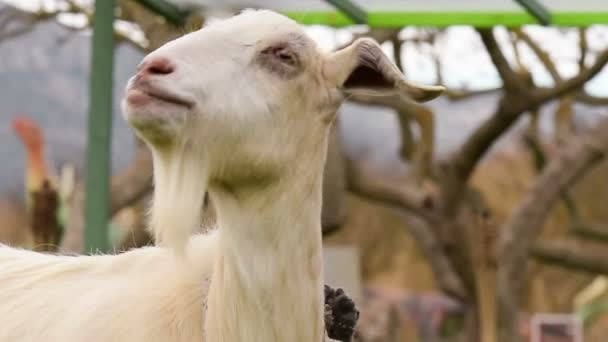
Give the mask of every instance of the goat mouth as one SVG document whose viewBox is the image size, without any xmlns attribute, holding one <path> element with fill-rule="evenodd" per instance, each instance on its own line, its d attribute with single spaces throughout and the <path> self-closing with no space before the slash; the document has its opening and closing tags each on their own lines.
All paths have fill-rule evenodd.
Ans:
<svg viewBox="0 0 608 342">
<path fill-rule="evenodd" d="M 128 90 L 127 101 L 132 105 L 142 105 L 147 104 L 152 101 L 159 101 L 168 104 L 174 105 L 191 109 L 194 105 L 192 101 L 187 100 L 168 92 L 163 90 L 147 86 L 145 87 L 134 87 Z"/>
</svg>

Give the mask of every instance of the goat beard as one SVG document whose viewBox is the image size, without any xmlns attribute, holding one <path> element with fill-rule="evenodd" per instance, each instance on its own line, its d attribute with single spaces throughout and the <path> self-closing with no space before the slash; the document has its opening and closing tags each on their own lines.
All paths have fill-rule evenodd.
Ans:
<svg viewBox="0 0 608 342">
<path fill-rule="evenodd" d="M 180 254 L 184 252 L 189 237 L 199 230 L 201 225 L 201 218 L 204 199 L 207 188 L 207 172 L 204 161 L 200 158 L 191 157 L 201 155 L 192 150 L 192 145 L 185 142 L 171 148 L 167 151 L 153 151 L 154 161 L 154 178 L 155 182 L 154 195 L 151 211 L 151 221 L 149 226 L 155 239 L 156 245 L 165 246 Z"/>
</svg>

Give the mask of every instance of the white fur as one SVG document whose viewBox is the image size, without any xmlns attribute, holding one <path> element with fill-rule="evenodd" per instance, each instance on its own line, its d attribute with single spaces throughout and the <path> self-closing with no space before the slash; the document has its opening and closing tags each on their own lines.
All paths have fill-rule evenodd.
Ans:
<svg viewBox="0 0 608 342">
<path fill-rule="evenodd" d="M 210 261 L 217 245 L 217 234 L 194 236 L 190 241 L 186 258 L 178 263 L 170 256 L 168 251 L 157 247 L 146 247 L 118 255 L 86 256 L 60 256 L 48 255 L 5 247 L 0 254 L 0 317 L 4 318 L 0 330 L 0 341 L 18 341 L 22 342 L 51 341 L 203 341 L 201 327 L 203 300 L 208 289 L 211 266 Z"/>
<path fill-rule="evenodd" d="M 314 342 L 323 340 L 323 301 L 320 221 L 322 173 L 327 146 L 328 129 L 342 100 L 341 85 L 357 65 L 362 53 L 375 55 L 365 63 L 383 62 L 380 71 L 390 73 L 396 70 L 380 58 L 377 44 L 365 40 L 342 52 L 327 56 L 321 53 L 295 22 L 271 11 L 250 11 L 170 42 L 146 57 L 138 74 L 130 81 L 123 110 L 126 119 L 153 151 L 155 187 L 150 226 L 160 247 L 148 247 L 117 255 L 71 257 L 46 255 L 4 247 L 0 249 L 0 342 L 56 341 L 69 342 L 92 341 L 158 342 L 164 341 L 261 342 Z M 191 235 L 199 225 L 204 192 L 209 193 L 217 213 L 218 230 L 207 235 Z M 192 103 L 187 107 L 174 105 L 148 96 L 142 87 L 146 85 Z M 147 67 L 162 59 L 169 60 L 175 68 L 172 73 L 161 75 Z M 285 47 L 298 54 L 296 63 L 285 62 L 279 51 Z M 402 82 L 397 74 L 383 75 L 392 82 Z"/>
</svg>

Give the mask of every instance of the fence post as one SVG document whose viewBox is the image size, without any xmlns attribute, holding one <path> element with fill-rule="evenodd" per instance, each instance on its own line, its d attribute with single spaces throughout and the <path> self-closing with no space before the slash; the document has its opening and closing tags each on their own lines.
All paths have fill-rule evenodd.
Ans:
<svg viewBox="0 0 608 342">
<path fill-rule="evenodd" d="M 87 160 L 86 167 L 86 202 L 85 206 L 86 224 L 85 234 L 86 252 L 107 251 L 108 245 L 109 197 L 111 162 L 112 97 L 113 85 L 114 37 L 113 27 L 115 4 L 115 0 L 96 0 L 95 5 L 95 13 L 93 27 L 92 46 L 91 53 L 88 125 Z"/>
</svg>

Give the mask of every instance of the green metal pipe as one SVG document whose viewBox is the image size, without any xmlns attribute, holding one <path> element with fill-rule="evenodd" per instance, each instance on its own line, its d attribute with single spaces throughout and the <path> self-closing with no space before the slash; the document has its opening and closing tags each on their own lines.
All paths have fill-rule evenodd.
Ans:
<svg viewBox="0 0 608 342">
<path fill-rule="evenodd" d="M 543 25 L 547 25 L 551 24 L 551 14 L 548 9 L 545 8 L 542 4 L 535 0 L 514 0 L 518 3 L 523 7 Z"/>
<path fill-rule="evenodd" d="M 92 252 L 99 251 L 104 252 L 108 249 L 109 189 L 111 162 L 112 95 L 113 87 L 114 33 L 113 25 L 114 19 L 115 0 L 96 0 L 95 5 L 95 19 L 93 25 L 91 71 L 90 77 L 87 155 L 86 174 L 86 200 L 85 207 L 86 223 L 85 236 L 86 252 Z"/>
<path fill-rule="evenodd" d="M 329 3 L 335 7 L 340 10 L 349 17 L 357 24 L 367 24 L 367 13 L 360 7 L 356 4 L 349 0 L 325 0 Z"/>
<path fill-rule="evenodd" d="M 367 26 L 374 28 L 402 28 L 406 26 L 424 26 L 445 27 L 457 25 L 469 25 L 477 27 L 492 27 L 502 25 L 509 27 L 538 24 L 538 20 L 526 11 L 464 11 L 460 12 L 450 11 L 386 11 L 367 12 Z M 342 27 L 356 24 L 351 17 L 340 11 L 299 11 L 297 12 L 283 12 L 288 16 L 301 23 L 307 25 L 317 24 L 338 27 Z M 552 11 L 551 25 L 565 27 L 584 27 L 608 22 L 608 11 L 582 12 L 560 12 Z"/>
</svg>

